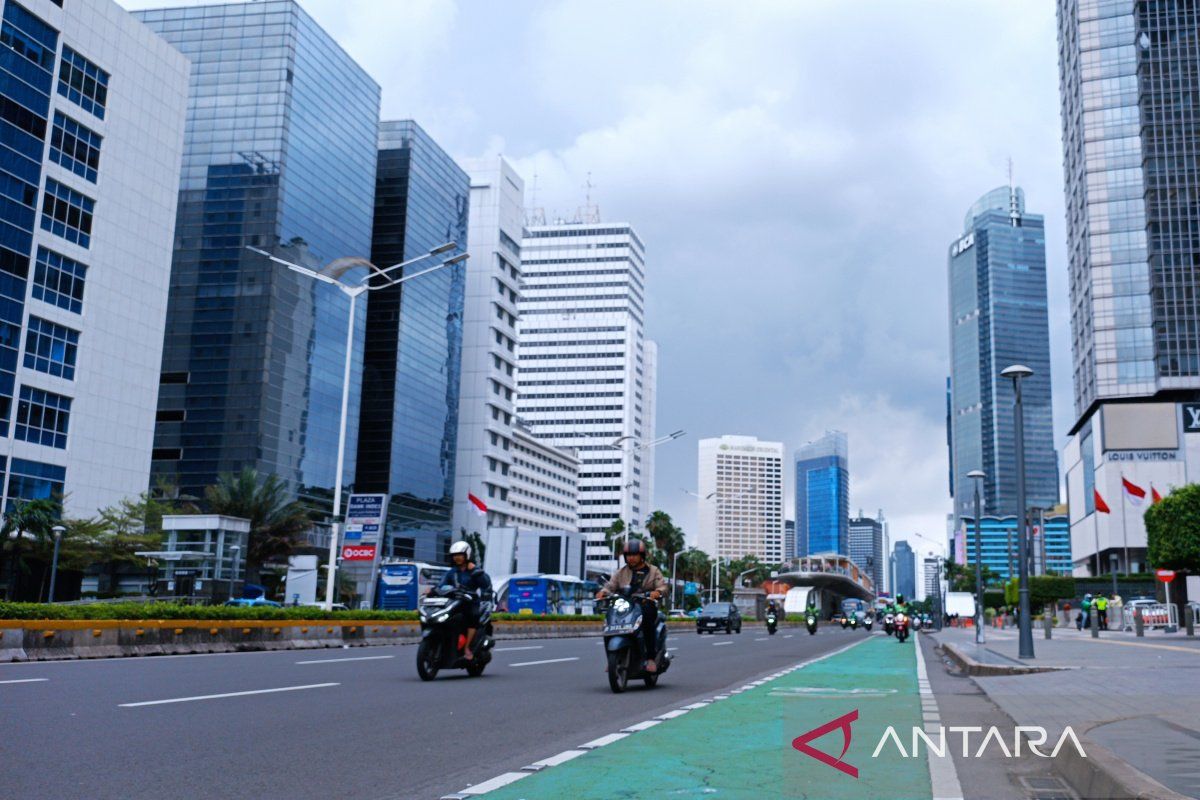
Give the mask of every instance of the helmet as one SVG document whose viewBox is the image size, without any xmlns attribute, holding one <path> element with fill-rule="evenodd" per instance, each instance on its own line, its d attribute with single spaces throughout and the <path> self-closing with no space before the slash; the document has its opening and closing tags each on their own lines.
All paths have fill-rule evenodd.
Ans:
<svg viewBox="0 0 1200 800">
<path fill-rule="evenodd" d="M 645 544 L 642 540 L 634 538 L 630 538 L 625 542 L 622 554 L 627 556 L 633 554 L 641 555 L 644 559 L 646 555 L 646 548 Z"/>
<path fill-rule="evenodd" d="M 459 541 L 452 544 L 449 551 L 451 557 L 456 554 L 463 554 L 466 560 L 471 560 L 471 546 L 465 541 Z"/>
<path fill-rule="evenodd" d="M 904 595 L 902 594 L 897 594 L 896 597 L 896 603 L 901 604 L 905 602 L 904 599 Z"/>
</svg>

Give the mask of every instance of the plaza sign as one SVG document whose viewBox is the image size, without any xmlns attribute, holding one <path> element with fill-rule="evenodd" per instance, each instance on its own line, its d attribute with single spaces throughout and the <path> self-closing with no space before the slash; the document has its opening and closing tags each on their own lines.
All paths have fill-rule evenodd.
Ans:
<svg viewBox="0 0 1200 800">
<path fill-rule="evenodd" d="M 375 543 L 379 541 L 386 515 L 387 503 L 387 494 L 351 494 L 348 499 L 346 517 L 345 530 L 343 541 L 349 543 Z"/>
</svg>

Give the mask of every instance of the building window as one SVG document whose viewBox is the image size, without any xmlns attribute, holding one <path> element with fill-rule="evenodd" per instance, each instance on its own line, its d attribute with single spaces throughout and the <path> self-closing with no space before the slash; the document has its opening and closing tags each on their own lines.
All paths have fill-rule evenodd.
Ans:
<svg viewBox="0 0 1200 800">
<path fill-rule="evenodd" d="M 92 182 L 96 182 L 102 137 L 93 131 L 56 110 L 54 119 L 50 151 L 51 160 Z"/>
<path fill-rule="evenodd" d="M 59 76 L 58 92 L 85 110 L 90 112 L 100 119 L 104 119 L 109 74 L 69 47 L 64 45 Z"/>
<path fill-rule="evenodd" d="M 70 380 L 74 378 L 79 332 L 40 318 L 31 316 L 29 320 L 24 362 L 25 366 L 45 373 Z"/>
<path fill-rule="evenodd" d="M 55 252 L 39 246 L 32 294 L 34 298 L 75 313 L 81 313 L 83 293 L 87 267 L 83 264 Z"/>
<path fill-rule="evenodd" d="M 0 41 L 16 53 L 52 75 L 57 35 L 55 31 L 27 10 L 16 3 L 10 2 L 5 5 L 4 21 L 0 29 Z"/>
<path fill-rule="evenodd" d="M 15 430 L 15 438 L 37 444 L 62 449 L 66 448 L 71 398 L 48 392 L 28 386 L 21 386 Z"/>
<path fill-rule="evenodd" d="M 48 177 L 43 201 L 41 225 L 43 229 L 85 248 L 90 247 L 90 237 L 94 207 L 94 201 L 82 194 Z"/>
<path fill-rule="evenodd" d="M 14 500 L 26 500 L 47 499 L 63 496 L 66 468 L 60 466 L 22 459 L 14 458 L 12 462 L 8 491 L 8 509 L 11 510 Z"/>
</svg>

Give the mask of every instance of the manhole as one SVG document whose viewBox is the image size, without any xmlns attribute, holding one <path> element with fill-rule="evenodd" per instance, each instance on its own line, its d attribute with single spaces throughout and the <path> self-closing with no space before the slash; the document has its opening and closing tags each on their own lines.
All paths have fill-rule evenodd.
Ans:
<svg viewBox="0 0 1200 800">
<path fill-rule="evenodd" d="M 1077 796 L 1065 782 L 1054 776 L 1017 776 L 1016 780 L 1021 786 L 1030 800 L 1080 800 Z"/>
</svg>

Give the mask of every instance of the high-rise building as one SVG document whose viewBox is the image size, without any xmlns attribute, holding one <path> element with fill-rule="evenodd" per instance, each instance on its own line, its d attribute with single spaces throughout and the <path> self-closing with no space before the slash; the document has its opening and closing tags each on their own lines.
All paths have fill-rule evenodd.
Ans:
<svg viewBox="0 0 1200 800">
<path fill-rule="evenodd" d="M 6 455 L 0 458 L 1 507 L 8 509 L 12 500 L 63 496 L 66 514 L 82 517 L 145 491 L 148 482 L 156 402 L 145 388 L 157 384 L 167 294 L 187 91 L 188 60 L 110 0 L 80 0 L 64 4 L 50 0 L 5 0 L 0 25 L 0 195 L 0 330 L 0 429 Z"/>
<path fill-rule="evenodd" d="M 512 526 L 522 529 L 553 530 L 578 533 L 578 475 L 581 463 L 576 453 L 572 449 L 555 447 L 546 441 L 535 438 L 519 418 L 514 428 L 514 453 L 511 471 L 513 479 L 509 505 Z"/>
<path fill-rule="evenodd" d="M 1058 502 L 1058 472 L 1053 440 L 1044 227 L 1042 215 L 1027 214 L 1022 189 L 1004 185 L 985 194 L 967 211 L 962 235 L 951 245 L 948 256 L 951 366 L 950 430 L 954 518 L 973 513 L 973 482 L 966 474 L 979 469 L 985 473 L 981 496 L 982 507 L 992 513 L 1017 515 L 1013 385 L 1000 371 L 1017 363 L 1031 367 L 1033 375 L 1022 382 L 1025 434 L 1026 497 L 1029 506 L 1051 507 Z"/>
<path fill-rule="evenodd" d="M 1125 498 L 1185 485 L 1200 463 L 1194 443 L 1200 432 L 1191 415 L 1200 400 L 1200 274 L 1200 240 L 1195 231 L 1200 209 L 1200 176 L 1194 166 L 1200 155 L 1194 107 L 1200 104 L 1200 63 L 1195 45 L 1200 12 L 1192 2 L 1097 3 L 1084 0 L 1058 0 L 1058 33 L 1076 420 L 1063 453 L 1076 574 L 1107 572 L 1115 555 L 1117 570 L 1137 572 L 1145 566 L 1146 536 L 1141 507 Z M 1111 510 L 1097 512 L 1097 495 Z"/>
<path fill-rule="evenodd" d="M 795 520 L 784 520 L 784 562 L 792 562 L 796 558 L 797 550 L 796 543 Z"/>
<path fill-rule="evenodd" d="M 849 519 L 848 528 L 848 555 L 854 562 L 871 576 L 876 592 L 882 591 L 884 574 L 886 570 L 884 543 L 884 525 L 882 520 L 865 517 L 860 509 L 859 516 Z"/>
<path fill-rule="evenodd" d="M 419 552 L 441 553 L 451 541 L 462 346 L 465 267 L 457 264 L 368 294 L 355 491 L 389 494 L 388 519 L 382 550 L 384 557 Z M 380 125 L 371 262 L 383 269 L 421 256 L 451 241 L 459 246 L 438 256 L 447 259 L 466 249 L 470 185 L 468 175 L 413 121 L 386 121 Z M 431 268 L 437 261 L 427 260 L 406 268 L 410 274 Z"/>
<path fill-rule="evenodd" d="M 647 361 L 644 322 L 645 248 L 633 227 L 625 223 L 562 223 L 529 227 L 523 242 L 524 280 L 520 301 L 519 412 L 537 438 L 577 450 L 582 462 L 579 478 L 580 529 L 588 538 L 588 566 L 598 572 L 612 571 L 617 563 L 604 543 L 604 531 L 619 518 L 632 531 L 639 531 L 649 512 L 652 460 L 643 444 L 655 438 L 653 409 L 655 350 Z"/>
<path fill-rule="evenodd" d="M 657 410 L 658 344 L 654 341 L 647 338 L 644 342 L 644 370 L 643 415 L 644 431 L 649 431 L 649 437 L 657 436 Z M 642 463 L 640 467 L 642 480 L 637 499 L 643 512 L 643 522 L 655 509 L 654 501 L 655 481 L 656 447 L 649 447 L 641 451 Z"/>
<path fill-rule="evenodd" d="M 783 475 L 784 444 L 776 442 L 761 441 L 753 436 L 726 436 L 699 440 L 698 499 L 698 547 L 712 557 L 736 559 L 755 554 L 762 563 L 777 564 L 784 560 Z"/>
<path fill-rule="evenodd" d="M 1072 558 L 1068 516 L 1056 513 L 1050 515 L 1033 517 L 1030 542 L 1034 569 L 1031 574 L 1047 574 L 1070 575 L 1072 571 Z M 981 564 L 994 572 L 1004 581 L 1017 574 L 1016 550 L 1017 528 L 1015 516 L 1001 517 L 985 515 L 980 520 Z M 961 518 L 958 538 L 962 543 L 962 549 L 955 552 L 955 562 L 974 566 L 975 560 L 975 525 L 972 517 Z"/>
<path fill-rule="evenodd" d="M 894 595 L 902 595 L 909 601 L 915 598 L 916 584 L 916 554 L 906 540 L 898 540 L 895 545 L 892 554 L 892 562 L 891 567 L 893 576 L 892 585 L 894 589 Z"/>
<path fill-rule="evenodd" d="M 326 267 L 336 259 L 371 255 L 380 88 L 294 0 L 254 2 L 139 11 L 135 15 L 192 60 L 190 88 L 154 446 L 153 474 L 197 495 L 221 473 L 249 467 L 283 478 L 296 495 L 328 507 L 337 479 L 350 486 L 354 481 L 364 316 L 357 314 L 344 474 L 336 472 L 349 302 L 340 290 L 285 268 L 247 249 L 250 245 L 351 283 L 365 276 L 365 269 Z"/>
<path fill-rule="evenodd" d="M 923 559 L 923 594 L 922 599 L 940 597 L 941 573 L 941 558 L 933 556 L 928 556 Z"/>
<path fill-rule="evenodd" d="M 510 525 L 514 431 L 516 416 L 518 302 L 522 277 L 521 239 L 523 230 L 524 182 L 508 162 L 500 156 L 463 162 L 470 177 L 470 200 L 467 274 L 463 321 L 463 342 L 454 505 L 454 528 L 485 534 L 488 526 L 501 527 Z M 486 516 L 479 516 L 470 498 L 478 498 L 487 508 Z"/>
<path fill-rule="evenodd" d="M 824 436 L 797 449 L 795 456 L 795 499 L 798 552 L 800 556 L 828 553 L 846 554 L 848 543 L 849 497 L 848 490 L 848 441 L 845 433 L 838 431 L 828 431 Z"/>
</svg>

